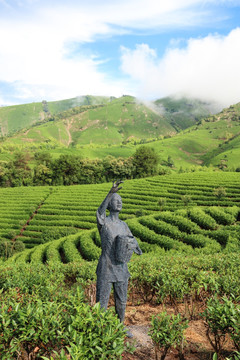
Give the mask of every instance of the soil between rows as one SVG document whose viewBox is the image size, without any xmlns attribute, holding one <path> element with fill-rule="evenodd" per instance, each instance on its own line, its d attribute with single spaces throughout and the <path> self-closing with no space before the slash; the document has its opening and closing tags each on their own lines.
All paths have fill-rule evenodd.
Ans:
<svg viewBox="0 0 240 360">
<path fill-rule="evenodd" d="M 123 354 L 123 360 L 156 360 L 154 344 L 148 334 L 150 327 L 151 317 L 163 311 L 167 311 L 170 315 L 175 312 L 173 307 L 164 305 L 158 305 L 144 304 L 136 306 L 128 305 L 126 311 L 125 324 L 132 333 L 134 338 L 125 340 L 136 347 L 134 354 L 126 353 Z M 188 328 L 185 331 L 185 337 L 184 356 L 185 360 L 212 360 L 214 352 L 210 344 L 206 335 L 206 328 L 203 320 L 198 318 L 195 320 L 190 320 Z M 234 350 L 234 349 L 231 339 L 226 338 L 224 349 L 226 352 L 226 356 L 230 355 Z M 177 350 L 172 347 L 164 360 L 168 360 L 179 359 L 179 355 Z M 180 305 L 179 307 L 181 314 L 184 309 L 184 305 Z M 159 358 L 160 360 L 160 353 Z"/>
</svg>

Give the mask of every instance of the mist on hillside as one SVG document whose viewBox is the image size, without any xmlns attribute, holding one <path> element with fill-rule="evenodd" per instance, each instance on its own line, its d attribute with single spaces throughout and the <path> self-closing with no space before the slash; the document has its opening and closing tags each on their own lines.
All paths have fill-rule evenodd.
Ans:
<svg viewBox="0 0 240 360">
<path fill-rule="evenodd" d="M 189 116 L 197 118 L 205 116 L 213 115 L 221 111 L 224 106 L 219 103 L 211 101 L 205 101 L 198 99 L 180 95 L 173 95 L 168 97 L 158 99 L 154 101 L 150 101 L 142 99 L 136 100 L 142 103 L 151 110 L 156 113 L 162 116 L 166 117 L 173 116 L 173 117 L 180 116 L 183 118 L 188 118 Z"/>
</svg>

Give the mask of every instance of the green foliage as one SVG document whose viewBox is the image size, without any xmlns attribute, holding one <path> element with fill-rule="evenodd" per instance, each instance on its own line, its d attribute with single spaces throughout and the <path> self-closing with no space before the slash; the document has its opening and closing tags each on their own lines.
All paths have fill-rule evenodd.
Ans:
<svg viewBox="0 0 240 360">
<path fill-rule="evenodd" d="M 135 172 L 137 177 L 144 177 L 154 175 L 158 174 L 157 173 L 157 167 L 159 160 L 158 156 L 153 148 L 152 148 L 145 146 L 140 146 L 136 151 L 133 156 L 133 163 L 136 168 Z"/>
<path fill-rule="evenodd" d="M 23 242 L 19 240 L 15 240 L 17 241 L 1 241 L 0 244 L 0 257 L 6 259 L 12 256 L 14 253 L 22 251 L 25 249 L 25 246 Z"/>
<path fill-rule="evenodd" d="M 219 187 L 215 189 L 214 190 L 214 195 L 220 200 L 224 198 L 225 196 L 226 198 L 226 189 L 223 187 Z"/>
<path fill-rule="evenodd" d="M 183 171 L 206 171 L 206 166 L 216 166 L 223 161 L 223 170 L 234 171 L 239 167 L 239 128 L 238 123 L 240 112 L 240 107 L 238 103 L 233 108 L 225 109 L 216 116 L 211 116 L 199 122 L 202 117 L 209 115 L 209 108 L 204 104 L 196 100 L 188 99 L 160 99 L 155 103 L 160 105 L 159 114 L 154 105 L 154 111 L 130 97 L 115 99 L 86 96 L 86 97 L 71 99 L 58 102 L 38 103 L 0 108 L 1 117 L 0 126 L 3 141 L 0 151 L 2 160 L 7 161 L 12 158 L 12 152 L 17 149 L 28 149 L 30 153 L 44 149 L 58 156 L 65 153 L 75 154 L 90 158 L 103 158 L 109 155 L 115 155 L 116 157 L 131 156 L 135 151 L 134 145 L 149 142 L 162 159 L 174 159 L 174 167 Z M 229 124 L 231 124 L 231 132 L 229 132 Z M 180 129 L 187 129 L 179 133 Z M 8 135 L 13 137 L 5 139 Z M 164 114 L 161 107 L 165 108 Z M 176 132 L 179 136 L 174 136 Z"/>
<path fill-rule="evenodd" d="M 239 276 L 240 266 L 240 262 L 239 255 L 230 253 L 228 255 L 218 254 L 194 254 L 182 256 L 180 253 L 166 252 L 159 252 L 155 251 L 145 254 L 139 259 L 133 259 L 130 263 L 129 267 L 131 275 L 131 279 L 130 286 L 136 289 L 142 301 L 151 301 L 154 303 L 161 303 L 165 302 L 169 303 L 169 299 L 174 305 L 178 301 L 183 301 L 185 297 L 190 296 L 198 297 L 201 292 L 207 292 L 208 296 L 218 293 L 222 296 L 225 295 L 239 297 L 240 287 L 240 280 Z"/>
<path fill-rule="evenodd" d="M 209 299 L 206 310 L 202 314 L 206 320 L 207 328 L 207 335 L 209 340 L 217 355 L 221 356 L 223 345 L 225 340 L 226 334 L 230 335 L 235 345 L 236 350 L 240 351 L 240 308 L 239 304 L 235 304 L 232 299 L 230 299 L 225 296 L 220 299 L 216 296 Z"/>
<path fill-rule="evenodd" d="M 131 157 L 126 159 L 121 157 L 117 158 L 116 158 L 112 156 L 107 156 L 103 161 L 103 171 L 106 181 L 110 181 L 114 179 L 129 179 L 133 177 L 135 172 L 135 167 Z"/>
<path fill-rule="evenodd" d="M 82 257 L 78 249 L 77 250 L 77 246 L 79 242 L 79 235 L 77 236 L 73 235 L 75 236 L 68 236 L 66 240 L 62 243 L 62 251 L 64 255 L 65 260 L 67 263 L 71 262 L 80 261 L 81 258 L 82 260 Z"/>
<path fill-rule="evenodd" d="M 157 204 L 159 205 L 160 211 L 162 211 L 166 203 L 167 199 L 165 198 L 159 198 Z"/>
<path fill-rule="evenodd" d="M 68 235 L 77 233 L 78 231 L 76 228 L 72 227 L 64 227 L 58 228 L 56 227 L 50 228 L 49 227 L 44 229 L 43 230 L 41 233 L 41 242 L 43 242 L 43 243 L 51 241 Z"/>
<path fill-rule="evenodd" d="M 182 98 L 178 99 L 167 97 L 155 101 L 155 104 L 161 108 L 162 107 L 165 109 L 164 116 L 168 118 L 171 123 L 177 130 L 181 129 L 185 129 L 191 126 L 196 124 L 196 122 L 205 117 L 209 115 L 209 109 L 204 102 L 200 101 L 196 99 L 192 99 Z"/>
<path fill-rule="evenodd" d="M 181 197 L 182 203 L 183 201 L 184 206 L 188 206 L 192 201 L 192 199 L 190 195 L 184 195 Z"/>
<path fill-rule="evenodd" d="M 34 156 L 35 163 L 32 170 L 29 164 L 31 160 L 28 153 L 15 153 L 15 160 L 7 162 L 0 162 L 0 185 L 4 187 L 9 187 L 37 185 L 63 185 L 86 184 L 101 183 L 105 181 L 113 181 L 117 178 L 126 179 L 130 179 L 134 177 L 142 177 L 157 174 L 157 156 L 153 151 L 146 148 L 145 165 L 141 165 L 141 160 L 138 149 L 134 157 L 125 158 L 121 157 L 115 158 L 112 156 L 108 156 L 102 160 L 98 159 L 89 160 L 88 158 L 84 159 L 80 155 L 66 154 L 61 154 L 57 159 L 53 159 L 47 152 L 37 152 Z"/>
<path fill-rule="evenodd" d="M 240 352 L 234 352 L 234 353 L 230 358 L 226 358 L 226 360 L 240 360 Z M 217 354 L 216 353 L 213 355 L 216 355 L 214 359 L 213 357 L 213 360 L 217 360 Z"/>
<path fill-rule="evenodd" d="M 210 214 L 218 223 L 219 224 L 225 225 L 229 225 L 233 224 L 236 220 L 234 216 L 225 212 L 224 210 L 218 207 L 211 207 L 207 209 L 206 212 Z"/>
<path fill-rule="evenodd" d="M 143 241 L 149 242 L 151 244 L 156 244 L 163 248 L 167 250 L 174 249 L 183 249 L 187 251 L 187 246 L 173 239 L 168 236 L 158 234 L 144 226 L 140 223 L 133 219 L 132 219 L 128 221 L 128 224 L 133 234 L 138 237 Z"/>
<path fill-rule="evenodd" d="M 175 167 L 174 166 L 174 162 L 171 156 L 169 154 L 166 165 L 171 168 Z"/>
<path fill-rule="evenodd" d="M 227 190 L 227 197 L 223 200 L 218 201 L 213 194 L 213 190 L 219 180 L 219 173 L 198 173 L 188 174 L 184 173 L 175 175 L 161 176 L 125 181 L 121 194 L 123 201 L 123 208 L 120 214 L 121 220 L 132 221 L 132 231 L 141 241 L 146 243 L 145 248 L 160 246 L 168 250 L 172 249 L 187 252 L 198 251 L 207 253 L 219 251 L 239 251 L 239 209 L 236 205 L 240 197 L 238 173 L 229 173 L 221 174 L 221 183 Z M 39 244 L 59 239 L 78 232 L 82 229 L 96 229 L 96 210 L 111 185 L 106 183 L 97 185 L 79 185 L 64 187 L 21 187 L 12 189 L 6 188 L 0 189 L 1 202 L 0 207 L 0 240 L 5 241 L 13 240 L 16 236 L 25 244 L 26 248 L 32 248 Z M 196 206 L 184 210 L 181 198 L 184 194 L 190 196 Z M 46 260 L 46 248 L 42 248 L 42 254 L 36 258 Z M 59 249 L 62 260 L 69 262 L 64 258 L 65 244 L 63 249 Z M 160 212 L 158 203 L 160 198 L 165 210 Z M 79 257 L 79 252 L 74 244 L 72 249 Z M 138 216 L 138 221 L 133 219 Z"/>
<path fill-rule="evenodd" d="M 34 351 L 33 342 L 39 349 L 36 356 L 53 357 L 65 359 L 70 356 L 77 359 L 83 356 L 102 356 L 94 344 L 108 353 L 109 358 L 118 358 L 120 351 L 119 344 L 123 340 L 116 338 L 116 349 L 113 351 L 114 334 L 109 331 L 112 342 L 108 345 L 101 343 L 106 336 L 101 333 L 101 342 L 97 337 L 100 333 L 94 326 L 95 323 L 101 324 L 102 315 L 98 315 L 98 309 L 80 308 L 80 296 L 75 298 L 77 289 L 80 285 L 92 304 L 94 297 L 94 289 L 96 262 L 99 257 L 101 243 L 96 227 L 95 212 L 111 185 L 107 184 L 47 187 L 26 187 L 0 189 L 1 202 L 0 207 L 0 246 L 7 238 L 12 239 L 22 231 L 20 238 L 26 245 L 35 247 L 16 254 L 1 265 L 0 294 L 0 301 L 8 307 L 3 306 L 5 322 L 10 321 L 6 329 L 3 348 L 5 359 L 14 358 L 23 351 L 30 353 Z M 208 303 L 209 312 L 205 317 L 218 328 L 217 336 L 226 329 L 221 327 L 223 322 L 230 324 L 226 333 L 234 340 L 236 349 L 239 349 L 239 313 L 240 273 L 239 242 L 240 238 L 239 225 L 239 201 L 240 197 L 238 173 L 197 172 L 165 176 L 158 176 L 124 182 L 123 188 L 120 192 L 124 203 L 121 218 L 126 219 L 145 254 L 139 258 L 133 256 L 129 265 L 129 270 L 132 276 L 129 282 L 129 290 L 133 303 L 151 301 L 152 304 L 170 304 L 177 314 L 180 302 L 185 304 L 185 316 L 191 319 L 198 316 L 197 310 L 190 309 L 191 305 L 199 301 L 203 305 L 206 298 L 216 299 L 216 303 Z M 218 200 L 212 191 L 220 186 L 226 188 L 226 197 L 222 200 Z M 186 193 L 196 206 L 185 210 L 182 198 Z M 164 211 L 159 212 L 158 199 L 164 199 Z M 25 331 L 13 331 L 15 323 L 19 324 Z M 76 301 L 80 309 L 72 312 L 71 307 Z M 92 340 L 89 333 L 84 334 L 87 327 L 92 329 Z M 47 335 L 43 326 L 45 317 L 45 323 L 50 330 Z M 92 313 L 93 321 L 83 312 Z M 79 347 L 79 341 L 83 341 L 88 345 Z M 209 333 L 212 340 L 215 336 L 210 328 Z M 33 307 L 40 309 L 33 315 Z M 73 317 L 79 319 L 78 324 L 74 323 Z M 36 246 L 42 240 L 47 243 Z M 26 320 L 27 310 L 31 317 Z M 42 342 L 36 341 L 35 334 Z M 6 351 L 16 351 L 12 355 Z M 36 330 L 33 321 L 39 326 Z M 34 336 L 29 329 L 34 329 Z M 70 329 L 65 327 L 66 321 Z M 49 349 L 48 354 L 44 346 Z M 58 355 L 54 353 L 58 348 Z M 14 338 L 16 332 L 18 339 Z"/>
<path fill-rule="evenodd" d="M 182 319 L 180 314 L 176 315 L 172 314 L 173 315 L 168 315 L 165 311 L 156 316 L 152 316 L 151 325 L 149 333 L 155 345 L 155 349 L 162 350 L 161 360 L 164 360 L 170 347 L 179 347 L 180 354 L 182 351 L 181 347 L 183 342 L 184 335 L 183 334 L 188 325 L 188 321 Z"/>
<path fill-rule="evenodd" d="M 66 289 L 65 281 L 71 279 L 72 274 L 77 270 L 78 274 L 83 276 L 85 271 L 85 279 L 91 275 L 87 269 L 70 267 L 63 269 L 53 265 L 32 267 L 28 265 L 21 265 L 13 268 L 2 268 L 1 288 L 0 297 L 2 305 L 0 311 L 0 346 L 1 358 L 6 360 L 25 354 L 31 357 L 35 353 L 37 357 L 50 355 L 55 348 L 60 350 L 63 358 L 64 349 L 68 348 L 66 353 L 76 359 L 82 358 L 87 359 L 97 358 L 108 359 L 120 359 L 125 348 L 124 343 L 125 332 L 123 326 L 112 312 L 102 310 L 98 304 L 92 307 L 86 304 L 84 294 L 79 285 Z M 85 286 L 82 278 L 81 285 Z"/>
<path fill-rule="evenodd" d="M 99 259 L 101 252 L 100 248 L 97 247 L 94 243 L 92 237 L 93 237 L 93 233 L 85 232 L 80 235 L 79 241 L 80 253 L 83 254 L 84 258 L 90 261 Z"/>
<path fill-rule="evenodd" d="M 97 307 L 92 308 L 84 304 L 83 294 L 79 287 L 83 288 L 90 299 L 94 298 L 92 281 L 96 281 L 96 261 L 88 262 L 70 255 L 72 263 L 62 264 L 53 257 L 49 260 L 48 265 L 42 265 L 37 261 L 32 264 L 20 263 L 20 255 L 15 265 L 9 261 L 1 265 L 0 294 L 0 300 L 3 305 L 0 311 L 3 320 L 0 334 L 4 332 L 4 337 L 0 337 L 0 349 L 6 358 L 14 358 L 15 353 L 9 355 L 11 351 L 24 351 L 29 354 L 38 347 L 37 355 L 49 358 L 54 355 L 52 351 L 58 349 L 58 356 L 63 359 L 70 355 L 74 358 L 91 358 L 93 353 L 101 358 L 100 347 L 104 357 L 115 358 L 120 358 L 121 329 L 114 332 L 119 323 L 115 316 L 112 324 L 112 313 L 106 318 Z M 209 313 L 205 317 L 222 331 L 221 326 L 228 322 L 230 335 L 236 344 L 236 350 L 239 345 L 239 327 L 240 259 L 238 253 L 221 253 L 208 255 L 192 253 L 183 255 L 179 252 L 172 250 L 168 252 L 155 247 L 152 252 L 143 255 L 139 258 L 133 257 L 129 265 L 129 270 L 132 275 L 129 282 L 129 293 L 133 295 L 132 302 L 149 301 L 153 304 L 163 303 L 172 305 L 177 313 L 179 302 L 198 301 L 203 297 L 210 298 L 217 293 L 219 297 L 215 302 L 209 303 Z M 78 242 L 82 232 L 43 245 L 49 248 L 54 244 L 56 250 L 68 243 L 77 250 Z M 177 334 L 177 321 L 170 319 L 175 325 L 174 329 L 165 324 L 164 331 L 158 331 L 161 336 L 171 329 L 170 339 L 174 339 L 173 334 Z M 86 241 L 90 248 L 96 241 L 96 229 L 87 232 Z M 107 325 L 101 328 L 102 321 Z M 109 344 L 103 341 L 109 338 Z M 116 339 L 116 348 L 112 345 Z M 187 311 L 184 316 L 190 316 Z"/>
<path fill-rule="evenodd" d="M 209 230 L 213 230 L 217 228 L 217 224 L 215 220 L 210 216 L 205 213 L 204 212 L 204 211 L 198 208 L 193 208 L 188 210 L 188 215 L 190 219 L 198 224 L 201 228 Z"/>
</svg>

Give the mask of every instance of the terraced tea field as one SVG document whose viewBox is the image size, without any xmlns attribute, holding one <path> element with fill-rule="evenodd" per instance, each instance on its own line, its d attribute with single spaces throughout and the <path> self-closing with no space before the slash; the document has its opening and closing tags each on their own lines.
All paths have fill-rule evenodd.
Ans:
<svg viewBox="0 0 240 360">
<path fill-rule="evenodd" d="M 188 253 L 197 252 L 212 253 L 238 247 L 240 242 L 240 224 L 239 220 L 240 206 L 240 174 L 236 173 L 208 172 L 187 174 L 179 174 L 126 181 L 120 191 L 123 201 L 123 208 L 120 217 L 127 222 L 134 235 L 137 237 L 144 252 L 155 251 L 163 252 L 168 250 Z M 49 187 L 1 189 L 0 193 L 5 202 L 2 205 L 0 224 L 3 224 L 1 232 L 1 239 L 22 240 L 29 249 L 20 254 L 16 254 L 11 261 L 23 260 L 29 262 L 54 260 L 66 263 L 82 259 L 90 261 L 98 258 L 100 254 L 100 240 L 96 228 L 95 212 L 110 188 L 112 184 L 100 184 L 96 185 L 83 185 L 64 187 Z M 10 203 L 4 213 L 4 206 Z"/>
</svg>

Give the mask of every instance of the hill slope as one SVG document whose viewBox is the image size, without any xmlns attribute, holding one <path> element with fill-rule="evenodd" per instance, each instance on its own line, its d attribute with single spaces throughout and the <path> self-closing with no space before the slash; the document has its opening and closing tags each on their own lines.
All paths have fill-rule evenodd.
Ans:
<svg viewBox="0 0 240 360">
<path fill-rule="evenodd" d="M 11 136 L 22 130 L 30 130 L 32 126 L 54 121 L 54 131 L 52 122 L 49 129 L 44 128 L 36 131 L 41 137 L 30 134 L 27 138 L 39 141 L 42 137 L 42 141 L 53 139 L 68 146 L 71 141 L 69 134 L 70 123 L 75 123 L 71 132 L 77 133 L 73 140 L 74 144 L 79 142 L 87 143 L 92 140 L 93 142 L 98 143 L 99 139 L 95 138 L 101 128 L 109 129 L 109 132 L 104 131 L 100 137 L 100 144 L 105 136 L 109 138 L 115 137 L 115 143 L 120 141 L 125 141 L 131 136 L 138 139 L 156 137 L 160 135 L 171 135 L 194 124 L 204 116 L 210 115 L 209 105 L 198 100 L 165 98 L 147 104 L 137 101 L 134 97 L 126 96 L 122 96 L 121 98 L 93 96 L 89 95 L 60 101 L 36 103 L 0 108 L 0 134 L 3 136 Z M 89 128 L 91 133 L 91 140 L 88 135 Z M 65 120 L 64 126 L 59 120 Z M 65 136 L 63 127 L 65 127 Z M 118 129 L 114 131 L 113 127 Z"/>
<path fill-rule="evenodd" d="M 72 108 L 77 106 L 86 105 L 92 105 L 103 104 L 112 100 L 113 98 L 99 96 L 99 97 L 87 95 L 70 99 L 58 101 L 48 102 L 44 100 L 42 102 L 34 103 L 3 107 L 0 108 L 0 136 L 10 136 L 20 130 L 28 128 L 36 124 L 40 124 L 43 122 L 48 120 L 50 116 L 54 115 Z"/>
<path fill-rule="evenodd" d="M 86 105 L 72 108 L 60 113 L 56 115 L 50 115 L 42 119 L 44 123 L 37 126 L 32 126 L 26 130 L 20 132 L 9 139 L 8 142 L 15 143 L 35 142 L 33 143 L 54 141 L 65 146 L 81 144 L 84 145 L 92 143 L 99 144 L 119 144 L 130 139 L 154 138 L 160 135 L 167 135 L 174 134 L 176 131 L 162 115 L 153 111 L 142 103 L 138 103 L 133 97 L 126 96 L 102 104 Z"/>
<path fill-rule="evenodd" d="M 181 166 L 185 167 L 189 167 L 189 165 L 211 165 L 218 166 L 223 168 L 228 166 L 233 168 L 240 167 L 240 102 L 238 104 L 231 106 L 217 114 L 200 120 L 197 124 L 181 132 L 170 138 L 164 139 L 160 141 L 154 141 L 151 145 L 159 155 L 163 162 L 166 161 L 169 155 L 173 159 L 175 167 L 178 168 Z"/>
<path fill-rule="evenodd" d="M 188 99 L 173 100 L 169 98 L 157 100 L 153 107 L 137 102 L 135 98 L 128 96 L 124 96 L 120 98 L 96 98 L 90 97 L 84 97 L 84 101 L 89 104 L 71 108 L 74 103 L 74 99 L 58 103 L 40 104 L 51 108 L 52 116 L 50 112 L 40 125 L 36 125 L 7 138 L 2 144 L 6 150 L 9 146 L 8 154 L 2 150 L 1 159 L 8 159 L 12 150 L 18 147 L 30 147 L 32 152 L 36 148 L 43 145 L 50 148 L 54 158 L 63 153 L 69 153 L 80 154 L 84 157 L 95 158 L 102 158 L 108 155 L 127 157 L 134 153 L 137 146 L 147 142 L 154 148 L 159 155 L 163 166 L 170 155 L 174 162 L 174 168 L 185 167 L 192 165 L 210 165 L 234 168 L 240 167 L 240 103 L 223 110 L 218 114 L 201 118 L 197 109 L 208 105 L 195 100 L 192 105 Z M 191 123 L 195 125 L 179 132 L 178 120 L 183 128 Z M 188 107 L 192 109 L 185 117 L 180 123 L 180 119 L 186 111 Z M 33 112 L 33 104 L 29 104 L 29 113 Z M 68 108 L 67 110 L 58 113 L 59 109 Z M 35 104 L 35 113 L 39 110 Z"/>
<path fill-rule="evenodd" d="M 168 97 L 159 99 L 154 102 L 157 108 L 163 111 L 163 115 L 167 118 L 169 123 L 178 131 L 188 128 L 195 124 L 204 117 L 214 114 L 221 110 L 219 106 L 212 104 L 196 99 L 192 99 L 184 97 L 179 98 Z"/>
</svg>

